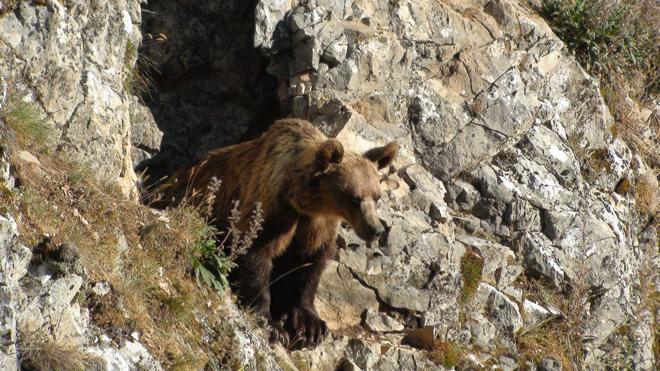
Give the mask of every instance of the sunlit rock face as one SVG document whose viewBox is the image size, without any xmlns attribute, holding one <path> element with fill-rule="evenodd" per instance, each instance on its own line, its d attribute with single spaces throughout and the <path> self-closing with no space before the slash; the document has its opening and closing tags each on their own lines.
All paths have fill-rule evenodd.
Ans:
<svg viewBox="0 0 660 371">
<path fill-rule="evenodd" d="M 358 152 L 396 140 L 401 148 L 395 163 L 382 173 L 383 196 L 377 207 L 387 231 L 379 241 L 366 246 L 349 228 L 342 229 L 338 252 L 322 276 L 315 305 L 333 334 L 316 349 L 291 352 L 269 345 L 245 313 L 229 302 L 223 312 L 245 369 L 442 369 L 430 360 L 434 339 L 461 346 L 465 367 L 515 369 L 524 356 L 521 344 L 526 335 L 573 317 L 585 367 L 614 364 L 621 329 L 628 329 L 634 339 L 626 365 L 636 369 L 653 369 L 654 313 L 645 307 L 639 274 L 660 268 L 647 254 L 657 246 L 656 230 L 636 214 L 634 196 L 614 190 L 623 180 L 631 182 L 648 171 L 633 151 L 610 133 L 613 120 L 599 92 L 598 82 L 585 73 L 544 21 L 521 2 L 510 0 L 450 0 L 384 1 L 345 0 L 201 1 L 89 1 L 18 2 L 9 12 L 0 6 L 0 107 L 10 98 L 31 104 L 49 127 L 50 150 L 91 167 L 99 180 L 117 183 L 127 196 L 136 196 L 136 168 L 155 180 L 210 149 L 257 137 L 276 117 L 303 117 Z M 6 345 L 0 352 L 0 369 L 15 369 L 18 327 L 47 325 L 101 359 L 107 369 L 160 369 L 159 362 L 130 334 L 120 344 L 95 330 L 87 310 L 72 300 L 86 286 L 84 275 L 73 272 L 58 276 L 30 260 L 30 250 L 17 242 L 19 216 L 4 215 L 0 204 L 0 335 Z M 0 142 L 0 187 L 17 187 L 11 161 L 31 161 Z M 555 369 L 559 361 L 549 355 L 526 368 Z M 136 90 L 134 74 L 137 59 L 148 84 Z M 579 316 L 564 311 L 570 301 L 580 307 Z M 476 255 L 480 265 L 474 268 L 465 257 Z M 7 138 L 0 122 L 0 139 Z M 481 273 L 470 283 L 473 270 Z"/>
</svg>

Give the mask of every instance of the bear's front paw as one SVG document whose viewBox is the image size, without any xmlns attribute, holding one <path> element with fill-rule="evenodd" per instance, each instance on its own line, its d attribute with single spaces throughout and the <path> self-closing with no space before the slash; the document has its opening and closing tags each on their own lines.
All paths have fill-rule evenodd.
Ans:
<svg viewBox="0 0 660 371">
<path fill-rule="evenodd" d="M 314 309 L 299 307 L 294 307 L 287 313 L 285 327 L 290 336 L 289 349 L 315 348 L 328 334 L 328 329 L 326 323 L 318 315 Z"/>
<path fill-rule="evenodd" d="M 289 334 L 284 328 L 281 321 L 273 322 L 272 320 L 269 324 L 269 340 L 272 344 L 278 342 L 285 346 L 289 344 L 290 339 Z"/>
</svg>

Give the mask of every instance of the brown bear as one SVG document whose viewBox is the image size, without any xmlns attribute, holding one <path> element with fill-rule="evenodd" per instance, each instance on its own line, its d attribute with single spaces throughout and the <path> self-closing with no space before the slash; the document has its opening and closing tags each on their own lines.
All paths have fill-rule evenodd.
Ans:
<svg viewBox="0 0 660 371">
<path fill-rule="evenodd" d="M 195 193 L 204 193 L 214 177 L 222 181 L 213 203 L 213 222 L 221 230 L 226 229 L 233 201 L 240 201 L 241 218 L 238 228 L 246 228 L 256 203 L 261 202 L 264 221 L 260 233 L 246 253 L 240 256 L 230 278 L 242 303 L 251 307 L 268 320 L 280 341 L 293 347 L 315 347 L 327 334 L 326 324 L 318 315 L 314 306 L 314 300 L 321 273 L 328 259 L 334 256 L 339 223 L 346 220 L 359 237 L 367 241 L 375 240 L 384 230 L 376 211 L 376 204 L 380 197 L 380 177 L 378 171 L 392 163 L 398 150 L 396 142 L 372 149 L 363 154 L 346 151 L 340 141 L 325 136 L 309 122 L 298 119 L 277 120 L 260 138 L 211 151 L 191 165 L 177 172 L 158 190 L 166 202 L 175 204 Z"/>
</svg>

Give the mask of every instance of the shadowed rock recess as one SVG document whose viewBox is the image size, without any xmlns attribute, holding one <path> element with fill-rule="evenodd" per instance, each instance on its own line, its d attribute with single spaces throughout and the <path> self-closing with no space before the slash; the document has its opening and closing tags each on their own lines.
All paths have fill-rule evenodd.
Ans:
<svg viewBox="0 0 660 371">
<path fill-rule="evenodd" d="M 257 136 L 277 117 L 304 117 L 357 152 L 395 140 L 401 145 L 399 156 L 382 180 L 383 197 L 377 208 L 387 231 L 378 243 L 367 246 L 349 230 L 341 231 L 338 254 L 323 274 L 315 305 L 333 333 L 317 349 L 288 352 L 253 333 L 254 324 L 231 303 L 226 323 L 233 333 L 244 369 L 361 370 L 501 369 L 552 370 L 571 369 L 570 362 L 578 360 L 584 369 L 602 370 L 609 366 L 651 371 L 657 363 L 657 309 L 658 280 L 657 229 L 637 213 L 635 197 L 616 186 L 652 172 L 635 152 L 611 133 L 613 120 L 594 80 L 578 64 L 542 19 L 521 0 L 290 0 L 220 1 L 54 0 L 0 6 L 0 105 L 7 86 L 12 98 L 32 104 L 48 126 L 54 152 L 90 166 L 101 181 L 118 183 L 126 196 L 136 196 L 137 173 L 144 171 L 155 180 L 208 150 Z M 26 322 L 76 340 L 84 352 L 101 357 L 100 369 L 160 369 L 165 360 L 155 359 L 135 337 L 112 343 L 92 334 L 89 312 L 74 299 L 84 282 L 77 272 L 45 278 L 18 236 L 19 215 L 7 215 L 0 207 L 0 370 L 17 369 L 17 327 Z M 0 129 L 0 182 L 10 189 L 21 186 L 13 180 L 7 135 Z M 650 282 L 653 300 L 639 288 Z M 134 89 L 141 80 L 149 80 L 147 88 Z"/>
</svg>

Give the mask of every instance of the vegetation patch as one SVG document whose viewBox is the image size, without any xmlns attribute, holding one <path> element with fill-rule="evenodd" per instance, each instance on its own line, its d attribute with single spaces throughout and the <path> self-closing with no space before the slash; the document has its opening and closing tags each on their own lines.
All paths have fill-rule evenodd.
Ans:
<svg viewBox="0 0 660 371">
<path fill-rule="evenodd" d="M 43 151 L 48 141 L 48 128 L 38 108 L 33 103 L 10 97 L 0 111 L 0 119 L 9 125 L 15 134 L 18 141 L 23 145 L 27 147 L 37 148 Z"/>
<path fill-rule="evenodd" d="M 103 364 L 101 360 L 90 354 L 84 353 L 76 343 L 72 340 L 57 340 L 50 338 L 41 331 L 34 332 L 19 332 L 18 351 L 21 363 L 21 369 L 28 370 L 50 370 L 77 371 L 89 369 L 101 369 L 97 367 Z"/>
<path fill-rule="evenodd" d="M 481 280 L 483 267 L 483 260 L 475 251 L 468 250 L 461 259 L 461 274 L 463 283 L 463 287 L 460 299 L 461 303 L 465 304 L 473 297 Z"/>
<path fill-rule="evenodd" d="M 636 148 L 651 165 L 657 169 L 660 165 L 660 150 L 654 142 L 660 131 L 660 116 L 651 113 L 660 90 L 660 47 L 660 3 L 655 0 L 543 0 L 541 12 L 557 35 L 561 38 L 583 67 L 589 72 L 599 78 L 601 85 L 601 92 L 615 120 L 615 124 L 611 130 L 613 135 L 621 137 L 630 145 Z M 650 129 L 652 135 L 647 135 Z"/>
<path fill-rule="evenodd" d="M 19 228 L 21 241 L 28 246 L 40 246 L 46 241 L 56 247 L 65 245 L 76 251 L 76 265 L 82 266 L 78 273 L 89 283 L 81 293 L 81 305 L 89 307 L 91 320 L 118 343 L 135 331 L 139 334 L 141 343 L 167 368 L 197 370 L 212 361 L 226 367 L 225 359 L 235 363 L 231 355 L 237 353 L 230 328 L 224 325 L 222 312 L 227 305 L 227 294 L 218 295 L 219 288 L 226 288 L 226 276 L 233 265 L 231 255 L 225 255 L 214 239 L 222 235 L 209 226 L 201 210 L 188 206 L 162 211 L 158 211 L 123 198 L 109 186 L 98 183 L 93 177 L 93 171 L 83 166 L 66 161 L 53 154 L 35 153 L 39 164 L 24 164 L 19 160 L 14 163 L 20 187 L 14 190 L 4 189 L 0 194 L 1 210 L 20 219 Z M 220 285 L 198 285 L 195 271 L 204 266 Z M 90 291 L 96 281 L 107 281 L 111 289 L 108 294 L 98 297 Z M 34 355 L 30 364 L 56 364 L 57 356 L 42 360 L 34 358 L 46 353 L 30 350 Z M 52 354 L 64 354 L 68 348 L 44 341 L 42 346 L 54 349 Z M 251 242 L 247 234 L 236 237 L 237 246 L 247 248 Z M 19 141 L 16 151 L 27 148 Z M 231 234 L 227 241 L 230 247 L 234 240 Z M 60 366 L 38 369 L 68 369 Z M 213 259 L 215 266 L 208 264 L 209 259 Z M 73 355 L 68 360 L 77 362 Z"/>
<path fill-rule="evenodd" d="M 659 85 L 658 28 L 660 19 L 658 2 L 654 0 L 543 0 L 542 14 L 549 22 L 554 32 L 563 40 L 579 61 L 589 72 L 596 74 L 604 80 L 613 82 L 614 77 L 623 74 L 630 79 L 639 79 L 639 94 L 657 94 Z"/>
<path fill-rule="evenodd" d="M 236 266 L 235 259 L 246 252 L 262 227 L 263 220 L 261 204 L 257 203 L 247 231 L 241 232 L 236 226 L 241 218 L 238 201 L 235 201 L 229 219 L 229 227 L 225 233 L 219 233 L 211 226 L 193 247 L 191 259 L 192 263 L 192 270 L 198 285 L 204 284 L 214 289 L 220 294 L 224 293 L 229 285 L 227 278 L 231 270 Z M 221 184 L 215 179 L 209 187 L 212 192 L 207 192 L 200 206 L 203 206 L 204 213 L 208 218 L 212 217 L 212 208 L 215 199 L 215 195 Z M 227 250 L 231 253 L 226 254 Z"/>
<path fill-rule="evenodd" d="M 556 324 L 551 324 L 546 326 L 538 328 L 530 332 L 525 333 L 517 338 L 517 345 L 520 356 L 519 363 L 523 364 L 527 361 L 532 361 L 533 363 L 540 364 L 543 358 L 551 357 L 559 361 L 562 366 L 562 370 L 572 371 L 581 369 L 575 367 L 575 360 L 582 356 L 578 353 L 574 353 L 573 350 L 580 345 L 571 343 L 574 339 L 569 337 L 564 326 Z"/>
<path fill-rule="evenodd" d="M 516 341 L 520 356 L 519 360 L 521 365 L 526 361 L 531 361 L 538 364 L 544 358 L 550 357 L 560 361 L 563 370 L 582 370 L 583 351 L 582 346 L 583 321 L 588 298 L 587 286 L 576 284 L 571 291 L 563 294 L 542 281 L 522 274 L 516 281 L 517 286 L 523 289 L 525 293 L 525 298 L 544 305 L 556 307 L 564 315 L 553 321 L 542 323 L 538 326 L 518 334 Z"/>
<path fill-rule="evenodd" d="M 465 350 L 459 345 L 451 341 L 445 341 L 438 338 L 434 342 L 434 347 L 429 356 L 431 361 L 446 368 L 451 369 L 458 367 L 465 356 Z"/>
<path fill-rule="evenodd" d="M 148 59 L 144 53 L 140 53 L 140 48 L 135 45 L 128 39 L 124 56 L 124 74 L 123 85 L 124 89 L 128 94 L 136 96 L 142 100 L 149 95 L 154 84 L 152 79 L 153 63 Z"/>
</svg>

